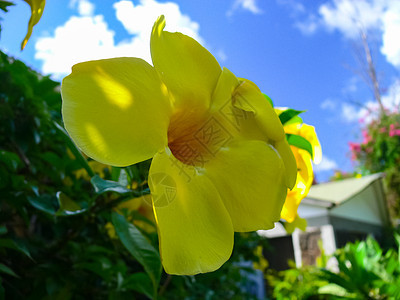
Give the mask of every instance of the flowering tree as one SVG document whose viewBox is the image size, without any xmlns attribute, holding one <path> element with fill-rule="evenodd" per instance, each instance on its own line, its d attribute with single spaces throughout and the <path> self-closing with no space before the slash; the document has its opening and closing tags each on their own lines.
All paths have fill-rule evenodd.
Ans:
<svg viewBox="0 0 400 300">
<path fill-rule="evenodd" d="M 379 172 L 384 172 L 386 175 L 387 198 L 389 207 L 392 217 L 397 218 L 400 214 L 400 176 L 399 172 L 400 152 L 400 116 L 399 105 L 394 105 L 397 99 L 392 99 L 391 109 L 387 107 L 388 103 L 383 103 L 382 98 L 382 90 L 380 80 L 377 75 L 376 67 L 369 46 L 366 32 L 360 29 L 360 36 L 363 50 L 358 57 L 363 70 L 364 79 L 373 92 L 373 97 L 376 102 L 376 109 L 371 109 L 371 106 L 367 107 L 368 112 L 365 118 L 360 119 L 361 131 L 363 138 L 361 142 L 349 144 L 352 155 L 352 160 L 356 162 L 358 166 L 359 172 L 363 175 Z"/>
<path fill-rule="evenodd" d="M 385 172 L 386 176 L 387 195 L 389 208 L 394 218 L 400 216 L 400 117 L 399 108 L 390 111 L 385 108 L 385 113 L 381 114 L 376 118 L 369 122 L 362 123 L 362 134 L 363 138 L 360 143 L 349 143 L 352 155 L 352 159 L 357 163 L 361 173 L 366 174 L 381 172 Z"/>
</svg>

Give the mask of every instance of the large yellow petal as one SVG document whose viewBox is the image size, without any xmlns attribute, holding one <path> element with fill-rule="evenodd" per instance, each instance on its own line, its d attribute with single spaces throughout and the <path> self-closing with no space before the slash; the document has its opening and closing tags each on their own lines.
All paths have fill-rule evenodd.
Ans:
<svg viewBox="0 0 400 300">
<path fill-rule="evenodd" d="M 297 168 L 295 159 L 289 145 L 286 141 L 282 125 L 277 115 L 270 104 L 264 97 L 255 84 L 244 79 L 241 81 L 231 72 L 224 67 L 212 97 L 212 101 L 210 111 L 216 123 L 226 131 L 231 136 L 236 139 L 255 140 L 262 140 L 272 144 L 282 158 L 286 169 L 285 181 L 288 188 L 292 188 L 296 180 Z"/>
<path fill-rule="evenodd" d="M 221 72 L 221 68 L 215 58 L 203 47 L 198 42 L 191 38 L 178 32 L 174 33 L 163 31 L 165 24 L 165 20 L 164 16 L 160 16 L 153 26 L 150 43 L 152 60 L 155 67 L 160 74 L 163 80 L 175 96 L 176 106 L 187 105 L 191 107 L 196 106 L 208 108 L 211 96 Z"/>
<path fill-rule="evenodd" d="M 265 133 L 268 138 L 275 141 L 279 141 L 285 138 L 283 127 L 277 115 L 269 102 L 265 98 L 262 94 L 258 87 L 252 82 L 248 80 L 244 79 L 235 91 L 233 101 L 234 106 L 249 112 L 253 112 L 255 114 L 255 118 L 260 127 Z"/>
<path fill-rule="evenodd" d="M 116 166 L 127 166 L 150 158 L 167 144 L 167 132 L 171 111 L 166 88 L 161 82 L 155 69 L 143 60 L 135 58 L 116 58 L 110 59 L 86 62 L 75 65 L 72 69 L 72 73 L 63 80 L 61 91 L 63 102 L 62 111 L 65 127 L 73 140 L 85 154 L 100 162 Z"/>
<path fill-rule="evenodd" d="M 285 168 L 282 159 L 274 148 L 270 145 L 263 141 L 242 141 L 222 149 L 216 154 L 215 158 L 205 164 L 206 174 L 216 186 L 227 209 L 231 217 L 235 231 L 252 231 L 262 229 L 270 229 L 274 227 L 274 222 L 279 221 L 282 208 L 286 195 L 287 188 L 285 184 Z"/>
<path fill-rule="evenodd" d="M 150 189 L 152 193 L 153 203 L 159 233 L 161 258 L 165 271 L 170 274 L 189 275 L 213 271 L 217 269 L 230 258 L 233 246 L 233 227 L 228 213 L 222 202 L 218 192 L 212 182 L 204 175 L 200 173 L 193 167 L 185 165 L 179 161 L 168 151 L 156 154 L 151 165 L 149 179 Z"/>
<path fill-rule="evenodd" d="M 269 139 L 255 120 L 255 115 L 253 111 L 247 111 L 235 106 L 235 102 L 234 95 L 236 95 L 236 90 L 241 84 L 241 82 L 231 71 L 224 67 L 218 81 L 213 93 L 210 109 L 210 114 L 215 121 L 227 134 L 233 138 L 237 139 L 254 140 L 254 139 L 259 140 L 269 141 Z"/>
</svg>

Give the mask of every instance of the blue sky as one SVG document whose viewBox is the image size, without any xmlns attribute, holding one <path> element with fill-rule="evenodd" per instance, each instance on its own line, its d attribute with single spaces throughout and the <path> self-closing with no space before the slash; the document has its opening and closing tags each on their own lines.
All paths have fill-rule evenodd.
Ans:
<svg viewBox="0 0 400 300">
<path fill-rule="evenodd" d="M 374 106 L 371 92 L 360 76 L 356 74 L 361 68 L 354 57 L 355 49 L 360 46 L 359 32 L 358 28 L 363 27 L 368 34 L 383 88 L 384 101 L 388 107 L 400 102 L 400 0 L 334 0 L 312 1 L 282 0 L 171 1 L 141 0 L 130 1 L 48 0 L 42 17 L 24 51 L 19 51 L 20 43 L 25 35 L 30 6 L 19 0 L 3 18 L 0 48 L 7 53 L 22 60 L 36 70 L 60 80 L 70 72 L 70 67 L 76 62 L 101 58 L 123 56 L 138 56 L 150 61 L 149 38 L 151 26 L 159 14 L 165 14 L 169 31 L 180 31 L 197 39 L 225 66 L 239 77 L 250 79 L 272 98 L 276 106 L 282 106 L 308 111 L 302 115 L 305 122 L 315 126 L 322 145 L 323 155 L 322 163 L 316 167 L 317 181 L 326 181 L 336 168 L 350 172 L 353 167 L 349 156 L 348 142 L 360 139 L 358 120 L 367 111 L 354 103 L 370 107 Z"/>
</svg>

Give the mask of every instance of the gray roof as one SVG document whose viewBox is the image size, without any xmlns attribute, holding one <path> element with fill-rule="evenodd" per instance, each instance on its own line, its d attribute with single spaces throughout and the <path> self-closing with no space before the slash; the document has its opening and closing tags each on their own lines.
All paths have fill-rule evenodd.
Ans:
<svg viewBox="0 0 400 300">
<path fill-rule="evenodd" d="M 377 180 L 385 176 L 383 173 L 379 173 L 357 178 L 351 178 L 342 180 L 318 184 L 311 187 L 307 197 L 302 201 L 307 202 L 320 202 L 321 206 L 326 206 L 339 205 L 346 201 L 350 199 L 361 192 Z"/>
</svg>

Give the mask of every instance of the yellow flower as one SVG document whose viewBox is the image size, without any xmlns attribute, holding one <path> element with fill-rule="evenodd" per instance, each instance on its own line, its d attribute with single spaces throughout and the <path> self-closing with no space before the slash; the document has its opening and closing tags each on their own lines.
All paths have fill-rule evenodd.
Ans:
<svg viewBox="0 0 400 300">
<path fill-rule="evenodd" d="M 298 207 L 302 199 L 306 197 L 313 182 L 314 177 L 313 173 L 312 160 L 310 153 L 305 150 L 292 146 L 291 148 L 296 160 L 298 170 L 297 179 L 294 188 L 288 191 L 286 199 L 282 210 L 281 217 L 290 223 L 296 220 L 298 221 L 302 218 L 298 218 L 297 211 Z M 317 165 L 321 160 L 322 156 L 321 147 L 314 127 L 303 123 L 296 123 L 283 126 L 286 133 L 299 135 L 309 141 L 313 149 L 313 160 Z M 304 222 L 298 222 L 304 227 Z M 280 111 L 277 108 L 276 111 Z"/>
<path fill-rule="evenodd" d="M 254 83 L 244 79 L 239 79 L 226 68 L 221 68 L 213 56 L 193 39 L 180 33 L 164 32 L 165 20 L 162 15 L 155 23 L 151 35 L 151 54 L 154 67 L 139 58 L 118 58 L 86 62 L 75 65 L 71 74 L 63 80 L 62 89 L 63 106 L 62 110 L 65 126 L 71 137 L 84 153 L 98 161 L 115 166 L 127 166 L 153 157 L 149 173 L 149 185 L 153 200 L 153 207 L 158 229 L 162 262 L 167 274 L 194 274 L 216 270 L 230 257 L 233 246 L 234 231 L 242 232 L 274 228 L 274 222 L 279 220 L 287 189 L 294 185 L 296 178 L 296 165 L 281 124 L 272 107 Z"/>
</svg>

